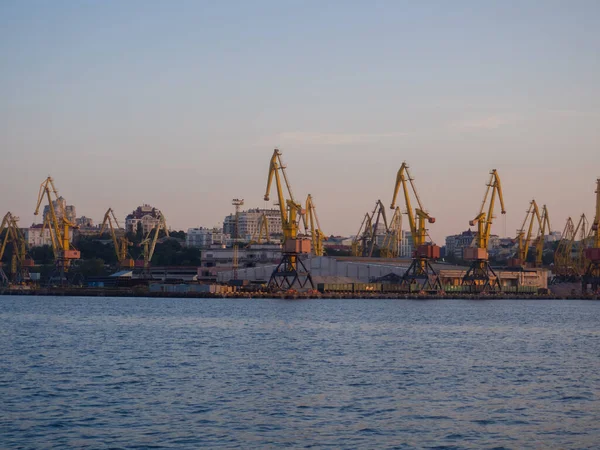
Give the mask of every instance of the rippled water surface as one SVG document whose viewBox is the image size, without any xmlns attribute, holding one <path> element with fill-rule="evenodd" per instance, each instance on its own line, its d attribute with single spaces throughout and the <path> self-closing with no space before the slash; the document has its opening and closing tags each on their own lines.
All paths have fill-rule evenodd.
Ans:
<svg viewBox="0 0 600 450">
<path fill-rule="evenodd" d="M 600 448 L 600 302 L 570 301 L 237 300 L 195 299 L 131 299 L 0 297 L 0 448 L 304 448 L 536 448 Z"/>
</svg>

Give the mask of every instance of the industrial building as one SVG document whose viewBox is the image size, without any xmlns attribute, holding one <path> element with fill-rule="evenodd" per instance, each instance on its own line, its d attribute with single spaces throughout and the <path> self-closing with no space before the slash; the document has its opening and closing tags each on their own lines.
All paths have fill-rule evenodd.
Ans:
<svg viewBox="0 0 600 450">
<path fill-rule="evenodd" d="M 313 257 L 305 259 L 305 264 L 310 271 L 313 277 L 329 282 L 329 280 L 342 278 L 351 282 L 369 283 L 386 277 L 400 280 L 411 265 L 411 259 L 404 259 L 392 260 L 384 258 L 344 257 Z M 548 271 L 544 269 L 511 269 L 505 268 L 496 270 L 502 289 L 508 291 L 522 287 L 533 287 L 544 290 L 548 288 Z M 460 286 L 468 268 L 464 266 L 438 263 L 434 263 L 433 266 L 439 275 L 442 286 Z M 238 278 L 245 279 L 255 282 L 268 281 L 275 264 L 248 268 L 238 270 Z M 219 271 L 217 278 L 218 282 L 227 282 L 232 276 L 232 271 Z"/>
<path fill-rule="evenodd" d="M 216 280 L 220 272 L 231 272 L 230 276 L 226 281 L 233 277 L 234 253 L 236 253 L 238 267 L 241 269 L 249 267 L 255 267 L 274 264 L 281 258 L 282 252 L 281 244 L 255 244 L 237 249 L 237 251 L 230 247 L 224 247 L 214 246 L 203 251 L 201 265 L 198 269 L 198 280 Z"/>
</svg>

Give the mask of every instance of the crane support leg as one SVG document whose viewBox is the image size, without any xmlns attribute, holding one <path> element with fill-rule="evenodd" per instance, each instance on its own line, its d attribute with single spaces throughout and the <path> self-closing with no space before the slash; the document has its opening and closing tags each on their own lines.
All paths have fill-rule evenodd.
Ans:
<svg viewBox="0 0 600 450">
<path fill-rule="evenodd" d="M 297 254 L 288 253 L 284 253 L 280 262 L 272 273 L 268 287 L 274 290 L 287 290 L 296 289 L 296 290 L 308 288 L 314 289 L 314 284 L 310 273 L 305 266 L 301 259 L 298 258 Z"/>
<path fill-rule="evenodd" d="M 462 283 L 463 286 L 469 286 L 471 292 L 497 292 L 501 291 L 501 288 L 498 276 L 494 271 L 487 260 L 474 260 L 463 278 Z"/>
<path fill-rule="evenodd" d="M 591 261 L 585 273 L 582 278 L 582 293 L 587 293 L 589 285 L 592 293 L 598 293 L 600 290 L 600 261 Z"/>
<path fill-rule="evenodd" d="M 401 285 L 408 288 L 409 292 L 430 291 L 441 291 L 442 287 L 437 273 L 427 258 L 415 258 L 403 276 Z"/>
</svg>

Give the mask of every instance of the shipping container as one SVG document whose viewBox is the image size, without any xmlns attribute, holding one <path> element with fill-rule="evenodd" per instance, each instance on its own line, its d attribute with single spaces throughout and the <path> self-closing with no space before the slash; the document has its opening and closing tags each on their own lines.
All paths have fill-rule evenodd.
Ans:
<svg viewBox="0 0 600 450">
<path fill-rule="evenodd" d="M 311 252 L 311 241 L 308 239 L 297 238 L 299 239 L 288 239 L 284 242 L 283 251 L 293 253 L 307 253 L 307 254 Z"/>
<path fill-rule="evenodd" d="M 463 258 L 466 260 L 484 260 L 488 259 L 488 253 L 486 249 L 482 249 L 474 247 L 468 247 L 463 250 Z"/>
<path fill-rule="evenodd" d="M 600 248 L 590 248 L 586 249 L 585 254 L 586 258 L 590 260 L 595 262 L 600 261 Z"/>
<path fill-rule="evenodd" d="M 67 259 L 80 259 L 80 251 L 76 250 L 65 250 L 63 254 L 64 258 Z"/>
<path fill-rule="evenodd" d="M 416 252 L 416 256 L 421 257 L 433 259 L 439 259 L 441 254 L 440 247 L 436 245 L 422 245 L 418 247 Z"/>
</svg>

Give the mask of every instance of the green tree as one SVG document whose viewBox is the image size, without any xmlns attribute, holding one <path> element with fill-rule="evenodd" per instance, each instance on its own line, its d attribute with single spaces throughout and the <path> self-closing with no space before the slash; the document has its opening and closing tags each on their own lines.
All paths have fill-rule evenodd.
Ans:
<svg viewBox="0 0 600 450">
<path fill-rule="evenodd" d="M 140 242 L 142 241 L 144 236 L 143 233 L 143 228 L 141 222 L 138 222 L 137 225 L 136 231 L 135 242 L 139 243 Z"/>
<path fill-rule="evenodd" d="M 77 268 L 81 275 L 85 278 L 92 276 L 103 276 L 107 275 L 106 267 L 103 260 L 99 258 L 92 258 L 86 260 L 80 261 Z"/>
</svg>

